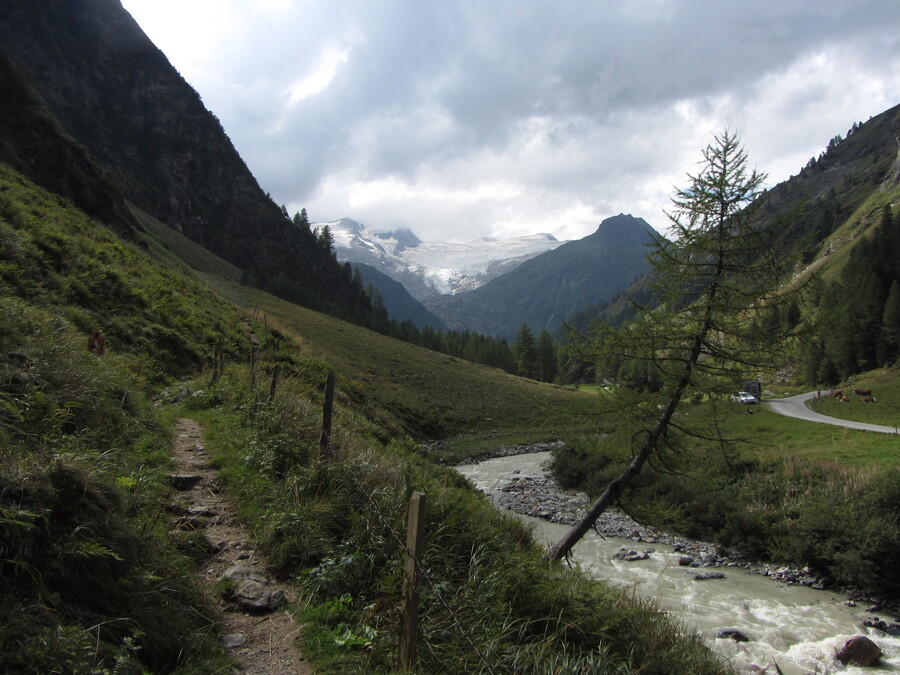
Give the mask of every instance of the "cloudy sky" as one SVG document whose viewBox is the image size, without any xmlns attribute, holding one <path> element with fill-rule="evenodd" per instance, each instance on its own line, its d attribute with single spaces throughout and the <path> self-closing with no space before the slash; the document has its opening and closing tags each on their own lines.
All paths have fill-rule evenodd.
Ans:
<svg viewBox="0 0 900 675">
<path fill-rule="evenodd" d="M 640 216 L 662 231 L 669 194 L 696 167 L 701 147 L 726 126 L 740 135 L 754 165 L 777 183 L 795 173 L 836 135 L 900 102 L 900 4 L 895 0 L 325 0 L 122 0 L 123 4 L 218 117 L 263 188 L 292 213 L 305 206 L 313 222 L 348 216 L 375 228 L 408 227 L 427 241 L 457 241 L 548 232 L 563 240 L 587 236 L 604 218 L 623 212 Z"/>
</svg>

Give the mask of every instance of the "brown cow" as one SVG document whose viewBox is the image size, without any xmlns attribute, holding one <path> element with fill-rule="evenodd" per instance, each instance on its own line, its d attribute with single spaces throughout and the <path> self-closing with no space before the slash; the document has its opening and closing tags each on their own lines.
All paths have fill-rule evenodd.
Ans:
<svg viewBox="0 0 900 675">
<path fill-rule="evenodd" d="M 831 390 L 831 395 L 837 398 L 842 398 L 843 394 L 842 390 Z"/>
<path fill-rule="evenodd" d="M 875 398 L 871 396 L 866 396 L 862 398 L 861 397 L 860 401 L 866 403 L 872 403 L 877 402 Z"/>
<path fill-rule="evenodd" d="M 870 389 L 855 389 L 854 388 L 853 393 L 859 396 L 863 396 L 866 397 L 871 396 L 872 392 Z"/>
<path fill-rule="evenodd" d="M 846 403 L 846 402 L 850 402 L 850 398 L 847 396 L 841 396 L 839 400 Z"/>
</svg>

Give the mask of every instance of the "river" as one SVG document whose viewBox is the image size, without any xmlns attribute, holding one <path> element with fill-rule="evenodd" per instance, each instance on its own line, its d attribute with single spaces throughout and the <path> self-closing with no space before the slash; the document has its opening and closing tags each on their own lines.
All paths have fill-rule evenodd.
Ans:
<svg viewBox="0 0 900 675">
<path fill-rule="evenodd" d="M 843 673 L 850 675 L 900 674 L 900 639 L 861 625 L 863 620 L 888 617 L 867 612 L 865 606 L 849 606 L 847 597 L 802 586 L 780 583 L 737 567 L 706 570 L 679 566 L 680 553 L 665 544 L 636 543 L 629 539 L 602 537 L 591 530 L 573 549 L 572 558 L 586 575 L 620 585 L 634 587 L 640 595 L 651 599 L 686 626 L 700 633 L 715 652 L 732 663 L 738 672 L 758 672 L 777 663 L 784 675 Z M 515 477 L 542 476 L 549 451 L 491 459 L 476 464 L 460 466 L 456 468 L 486 494 L 495 494 Z M 883 651 L 880 668 L 844 667 L 833 655 L 853 635 L 868 635 Z M 550 545 L 561 537 L 570 527 L 516 514 L 533 525 L 536 537 Z M 653 550 L 648 559 L 629 562 L 612 557 L 623 547 L 640 551 Z M 716 637 L 717 630 L 735 627 L 752 640 L 746 643 Z M 724 572 L 724 578 L 696 581 L 695 575 L 704 571 Z"/>
</svg>

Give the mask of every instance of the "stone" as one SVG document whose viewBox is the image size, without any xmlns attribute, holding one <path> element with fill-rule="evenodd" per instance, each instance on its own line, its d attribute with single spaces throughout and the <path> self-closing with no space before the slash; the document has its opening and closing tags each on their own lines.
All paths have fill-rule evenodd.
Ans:
<svg viewBox="0 0 900 675">
<path fill-rule="evenodd" d="M 628 561 L 632 561 L 645 560 L 649 558 L 649 552 L 640 552 L 622 547 L 613 555 L 613 559 L 618 559 Z"/>
<path fill-rule="evenodd" d="M 284 592 L 280 589 L 270 589 L 264 584 L 254 580 L 248 579 L 241 582 L 233 595 L 233 601 L 244 610 L 251 613 L 266 613 L 274 611 L 287 601 Z"/>
<path fill-rule="evenodd" d="M 208 523 L 199 517 L 193 516 L 182 516 L 177 519 L 175 524 L 177 529 L 190 530 L 196 530 L 204 528 Z"/>
<path fill-rule="evenodd" d="M 836 653 L 836 659 L 845 665 L 853 665 L 863 667 L 869 667 L 877 665 L 882 655 L 881 649 L 871 640 L 865 636 L 856 636 L 849 639 L 840 650 Z"/>
<path fill-rule="evenodd" d="M 256 569 L 253 565 L 246 563 L 239 563 L 226 570 L 222 578 L 237 582 L 247 580 L 251 580 L 263 584 L 269 583 L 266 575 Z"/>
<path fill-rule="evenodd" d="M 222 636 L 221 643 L 225 648 L 231 649 L 241 647 L 245 645 L 248 639 L 247 635 L 243 633 L 233 633 Z"/>
<path fill-rule="evenodd" d="M 753 640 L 738 628 L 722 628 L 716 630 L 715 638 L 720 639 L 731 639 L 737 642 L 749 642 Z"/>
<path fill-rule="evenodd" d="M 203 480 L 203 476 L 198 474 L 169 474 L 167 478 L 169 482 L 175 489 L 180 491 L 189 490 L 198 483 Z"/>
<path fill-rule="evenodd" d="M 630 562 L 635 561 L 645 560 L 649 558 L 649 554 L 646 552 L 641 553 L 634 553 L 630 555 L 626 555 L 623 559 Z"/>
<path fill-rule="evenodd" d="M 723 573 L 715 572 L 708 573 L 694 574 L 694 580 L 703 581 L 703 580 L 722 579 L 726 577 Z"/>
<path fill-rule="evenodd" d="M 193 393 L 189 388 L 183 387 L 178 391 L 172 399 L 174 403 L 180 403 L 186 400 L 191 397 Z"/>
<path fill-rule="evenodd" d="M 678 557 L 678 565 L 683 567 L 690 566 L 694 562 L 694 558 L 688 555 L 683 555 Z"/>
</svg>

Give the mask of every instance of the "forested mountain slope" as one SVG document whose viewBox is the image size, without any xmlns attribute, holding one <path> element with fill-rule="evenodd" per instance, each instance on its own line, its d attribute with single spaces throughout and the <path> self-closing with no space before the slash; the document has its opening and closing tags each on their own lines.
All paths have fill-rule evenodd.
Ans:
<svg viewBox="0 0 900 675">
<path fill-rule="evenodd" d="M 340 266 L 309 230 L 294 225 L 283 211 L 263 192 L 214 116 L 116 0 L 6 0 L 0 13 L 0 44 L 14 62 L 23 68 L 38 94 L 68 135 L 84 146 L 120 183 L 125 197 L 150 214 L 244 270 L 255 283 L 312 306 L 337 308 L 349 315 L 369 312 L 368 299 L 343 276 Z"/>
<path fill-rule="evenodd" d="M 836 133 L 819 156 L 812 158 L 796 175 L 764 192 L 759 198 L 762 204 L 759 212 L 763 223 L 777 223 L 781 230 L 786 255 L 793 255 L 797 261 L 795 277 L 782 280 L 787 284 L 804 283 L 816 277 L 812 284 L 814 290 L 793 312 L 808 318 L 808 326 L 817 325 L 816 340 L 805 354 L 805 371 L 810 382 L 819 381 L 819 369 L 828 343 L 835 352 L 837 335 L 860 334 L 852 326 L 834 331 L 834 310 L 847 321 L 858 323 L 858 305 L 849 312 L 843 312 L 844 302 L 859 298 L 859 289 L 875 287 L 863 281 L 860 267 L 870 272 L 876 268 L 864 262 L 873 252 L 863 243 L 875 237 L 879 243 L 878 257 L 895 256 L 893 249 L 884 247 L 885 232 L 875 235 L 880 224 L 888 222 L 883 206 L 895 204 L 900 197 L 900 108 L 900 104 L 862 123 L 853 123 L 845 137 Z M 594 304 L 570 315 L 566 323 L 584 332 L 595 319 L 616 325 L 631 316 L 628 296 L 644 303 L 652 301 L 647 292 L 647 279 L 642 279 L 631 285 L 622 295 Z M 878 360 L 867 357 L 836 357 L 846 364 L 840 370 L 826 364 L 827 380 L 832 380 L 838 370 L 845 375 L 873 366 Z M 883 311 L 892 281 L 889 274 L 878 284 L 880 288 L 870 302 L 872 315 Z M 852 343 L 875 345 L 881 340 L 868 331 L 865 337 L 841 340 L 844 345 Z M 847 287 L 834 287 L 826 296 L 821 292 L 827 282 L 839 282 L 843 275 Z M 843 273 L 853 255 L 857 270 Z M 786 315 L 772 320 L 789 320 Z M 854 358 L 860 363 L 851 366 Z"/>
<path fill-rule="evenodd" d="M 657 234 L 645 220 L 622 214 L 603 221 L 594 233 L 580 240 L 568 242 L 527 261 L 509 272 L 468 293 L 455 296 L 442 296 L 429 301 L 425 304 L 452 327 L 463 327 L 483 333 L 512 339 L 523 322 L 535 331 L 556 329 L 570 314 L 586 306 L 609 298 L 647 272 L 646 246 Z"/>
</svg>

